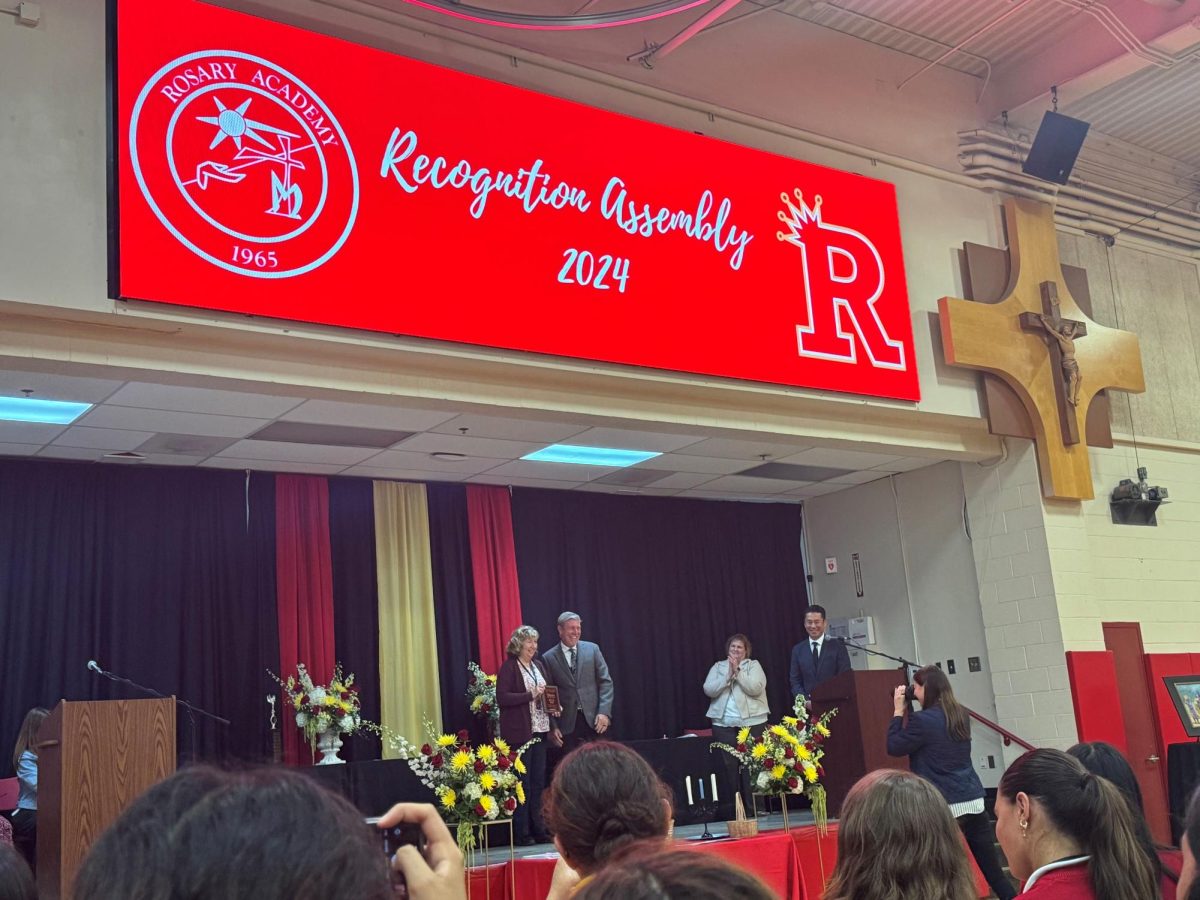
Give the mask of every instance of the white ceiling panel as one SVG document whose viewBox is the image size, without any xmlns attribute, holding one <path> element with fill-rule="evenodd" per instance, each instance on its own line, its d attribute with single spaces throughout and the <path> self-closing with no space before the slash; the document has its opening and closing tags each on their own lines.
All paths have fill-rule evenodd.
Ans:
<svg viewBox="0 0 1200 900">
<path fill-rule="evenodd" d="M 569 490 L 582 487 L 584 483 L 513 476 L 507 477 L 501 477 L 489 474 L 482 474 L 468 479 L 472 483 L 501 486 L 522 487 L 561 490 Z"/>
<path fill-rule="evenodd" d="M 450 434 L 423 432 L 399 443 L 393 449 L 427 454 L 440 451 L 462 453 L 468 456 L 496 460 L 510 460 L 546 446 L 539 442 L 520 442 L 507 440 Z"/>
<path fill-rule="evenodd" d="M 518 460 L 505 463 L 490 470 L 490 474 L 501 477 L 520 477 L 546 479 L 556 481 L 569 481 L 579 483 L 590 481 L 616 471 L 620 471 L 620 467 L 606 467 Z"/>
<path fill-rule="evenodd" d="M 158 466 L 176 466 L 180 467 L 195 466 L 204 461 L 205 457 L 184 455 L 162 454 L 148 454 L 142 464 Z M 115 460 L 106 457 L 105 462 L 110 462 Z"/>
<path fill-rule="evenodd" d="M 483 437 L 544 444 L 562 441 L 587 429 L 585 425 L 563 422 L 549 422 L 481 415 L 472 413 L 456 416 L 428 430 L 444 434 L 458 434 L 460 429 L 466 427 L 468 436 Z"/>
<path fill-rule="evenodd" d="M 794 496 L 804 498 L 810 498 L 849 489 L 852 485 L 838 484 L 831 482 L 822 482 L 811 485 L 789 492 L 787 496 Z"/>
<path fill-rule="evenodd" d="M 367 465 L 376 468 L 387 468 L 453 474 L 464 476 L 484 472 L 498 465 L 499 460 L 471 457 L 460 461 L 438 460 L 425 453 L 411 452 L 397 449 L 384 451 L 374 454 L 366 461 Z"/>
<path fill-rule="evenodd" d="M 91 448 L 81 448 L 50 445 L 42 448 L 37 454 L 39 458 L 82 460 L 94 461 L 98 460 L 108 451 Z"/>
<path fill-rule="evenodd" d="M 92 410 L 79 419 L 76 424 L 88 426 L 181 434 L 204 435 L 235 438 L 249 435 L 268 423 L 263 419 L 238 417 L 104 405 Z"/>
<path fill-rule="evenodd" d="M 119 429 L 96 428 L 81 426 L 70 426 L 65 432 L 54 439 L 53 444 L 59 446 L 96 449 L 108 451 L 131 451 L 152 437 L 153 433 Z"/>
<path fill-rule="evenodd" d="M 5 443 L 0 443 L 0 455 L 5 456 L 34 456 L 41 448 L 41 444 Z"/>
<path fill-rule="evenodd" d="M 107 402 L 119 406 L 255 418 L 273 419 L 304 402 L 304 397 L 280 397 L 254 393 L 181 386 L 131 382 L 116 392 Z"/>
<path fill-rule="evenodd" d="M 55 374 L 0 370 L 0 396 L 22 396 L 24 388 L 35 391 L 31 396 L 37 399 L 48 399 L 79 402 L 98 403 L 104 400 L 122 385 L 123 381 Z"/>
<path fill-rule="evenodd" d="M 752 477 L 751 476 L 727 475 L 706 483 L 703 487 L 705 492 L 734 492 L 744 494 L 781 494 L 797 488 L 806 486 L 805 482 Z"/>
<path fill-rule="evenodd" d="M 896 455 L 880 454 L 853 450 L 823 447 L 815 447 L 775 460 L 782 463 L 832 467 L 844 469 L 862 469 L 882 465 L 897 459 Z"/>
<path fill-rule="evenodd" d="M 657 484 L 653 487 L 637 488 L 620 487 L 615 485 L 594 482 L 581 485 L 574 490 L 585 492 L 617 494 L 623 496 L 679 496 L 681 491 L 677 489 L 658 489 Z"/>
<path fill-rule="evenodd" d="M 454 412 L 414 409 L 385 405 L 314 399 L 306 401 L 281 417 L 284 421 L 306 422 L 311 423 L 409 431 L 424 431 L 455 416 Z"/>
<path fill-rule="evenodd" d="M 677 453 L 669 453 L 639 463 L 633 468 L 641 468 L 701 474 L 716 475 L 733 474 L 752 467 L 761 461 L 757 460 L 750 461 L 739 459 L 696 456 Z"/>
<path fill-rule="evenodd" d="M 52 440 L 64 430 L 66 426 L 22 422 L 0 421 L 0 442 L 7 443 L 36 444 L 40 446 Z"/>
<path fill-rule="evenodd" d="M 653 487 L 659 489 L 673 489 L 678 490 L 694 488 L 712 481 L 715 476 L 710 473 L 675 472 L 653 482 Z"/>
<path fill-rule="evenodd" d="M 876 466 L 877 470 L 888 472 L 901 472 L 910 471 L 939 463 L 943 460 L 923 458 L 910 458 L 900 457 L 889 462 Z"/>
<path fill-rule="evenodd" d="M 803 450 L 809 445 L 751 441 L 725 438 L 709 438 L 687 446 L 687 454 L 693 456 L 703 456 L 761 462 L 761 456 L 766 455 L 769 460 L 778 460 Z"/>
<path fill-rule="evenodd" d="M 369 448 L 298 444 L 283 442 L 252 440 L 244 440 L 236 442 L 218 453 L 216 457 L 222 457 L 303 463 L 308 462 L 344 467 L 357 464 L 376 454 L 376 450 Z"/>
<path fill-rule="evenodd" d="M 306 463 L 248 459 L 237 459 L 215 456 L 201 463 L 201 467 L 240 470 L 332 475 L 341 473 L 345 467 L 340 465 L 331 465 L 316 463 Z"/>
<path fill-rule="evenodd" d="M 862 484 L 888 477 L 891 473 L 880 470 L 861 470 L 848 473 L 828 480 L 828 483 L 833 483 L 843 485 L 855 485 Z"/>
<path fill-rule="evenodd" d="M 602 427 L 588 429 L 575 435 L 564 443 L 580 446 L 665 452 L 673 451 L 695 444 L 704 438 L 692 435 L 675 435 L 655 432 Z"/>
<path fill-rule="evenodd" d="M 403 481 L 413 481 L 456 482 L 465 480 L 467 476 L 461 473 L 436 472 L 372 466 L 368 465 L 359 465 L 344 470 L 341 475 L 366 478 L 374 480 Z"/>
<path fill-rule="evenodd" d="M 739 494 L 702 490 L 686 491 L 677 496 L 687 499 L 701 499 L 734 502 L 779 503 L 797 503 L 801 502 L 800 498 L 790 494 L 778 495 Z"/>
</svg>

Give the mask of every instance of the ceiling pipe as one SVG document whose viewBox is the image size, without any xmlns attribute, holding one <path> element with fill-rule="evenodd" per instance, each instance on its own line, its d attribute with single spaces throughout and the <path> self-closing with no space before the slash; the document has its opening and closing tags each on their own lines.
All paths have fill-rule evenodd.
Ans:
<svg viewBox="0 0 1200 900">
<path fill-rule="evenodd" d="M 906 84 L 938 65 L 955 53 L 959 52 L 969 43 L 998 25 L 1028 5 L 1033 0 L 1020 0 L 1007 11 L 989 23 L 981 27 L 971 34 L 898 84 L 896 90 L 901 91 Z"/>
<path fill-rule="evenodd" d="M 742 0 L 722 0 L 716 6 L 701 16 L 670 39 L 664 45 L 650 47 L 645 51 L 632 55 L 629 59 L 637 59 L 644 65 L 649 67 L 653 59 L 667 56 L 742 2 Z"/>
</svg>

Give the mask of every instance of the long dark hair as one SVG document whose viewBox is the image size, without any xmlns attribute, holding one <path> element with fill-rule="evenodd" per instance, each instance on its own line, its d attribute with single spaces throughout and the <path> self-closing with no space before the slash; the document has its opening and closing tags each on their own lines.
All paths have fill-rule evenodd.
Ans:
<svg viewBox="0 0 1200 900">
<path fill-rule="evenodd" d="M 1049 819 L 1050 826 L 1077 843 L 1089 857 L 1087 868 L 1096 900 L 1157 900 L 1160 896 L 1159 882 L 1136 833 L 1133 814 L 1125 798 L 1113 783 L 1088 771 L 1078 759 L 1062 751 L 1042 748 L 1025 753 L 1008 768 L 999 783 L 999 794 L 1012 803 L 1019 792 L 1037 800 Z"/>
<path fill-rule="evenodd" d="M 924 688 L 923 708 L 941 707 L 946 719 L 948 734 L 952 740 L 961 741 L 970 740 L 971 732 L 969 717 L 966 711 L 955 698 L 948 678 L 942 670 L 936 666 L 926 666 L 914 672 L 913 681 Z"/>
<path fill-rule="evenodd" d="M 27 750 L 37 756 L 36 744 L 38 730 L 50 713 L 46 708 L 36 707 L 29 710 L 22 721 L 14 747 L 12 759 L 14 768 L 18 767 L 20 758 Z"/>
<path fill-rule="evenodd" d="M 773 900 L 777 896 L 753 874 L 712 854 L 681 850 L 665 850 L 658 846 L 635 845 L 622 853 L 572 895 L 577 900 L 727 900 L 733 896 L 742 900 Z"/>
<path fill-rule="evenodd" d="M 1126 799 L 1133 814 L 1135 833 L 1155 872 L 1156 878 L 1160 880 L 1164 876 L 1177 883 L 1180 874 L 1163 865 L 1157 846 L 1153 840 L 1146 821 L 1141 790 L 1133 770 L 1125 758 L 1115 746 L 1104 742 L 1084 742 L 1072 746 L 1066 752 L 1080 761 L 1087 770 L 1113 783 Z"/>
<path fill-rule="evenodd" d="M 1186 840 L 1189 850 L 1195 860 L 1200 861 L 1200 786 L 1193 793 L 1185 817 L 1184 839 Z M 1200 874 L 1194 874 L 1187 895 L 1179 900 L 1200 900 Z"/>
<path fill-rule="evenodd" d="M 585 744 L 568 754 L 558 766 L 545 796 L 544 818 L 570 862 L 584 874 L 589 874 L 623 848 L 639 840 L 665 838 L 669 827 L 668 790 L 648 763 L 636 752 L 622 745 L 604 741 Z"/>
<path fill-rule="evenodd" d="M 33 876 L 26 862 L 11 844 L 0 844 L 0 900 L 37 900 L 38 894 Z"/>
</svg>

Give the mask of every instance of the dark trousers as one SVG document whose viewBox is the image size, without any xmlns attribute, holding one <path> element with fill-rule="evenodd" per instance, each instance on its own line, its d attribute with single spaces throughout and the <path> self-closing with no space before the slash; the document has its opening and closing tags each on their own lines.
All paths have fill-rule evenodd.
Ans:
<svg viewBox="0 0 1200 900">
<path fill-rule="evenodd" d="M 12 826 L 14 848 L 20 852 L 32 870 L 36 871 L 36 811 L 22 808 L 13 810 L 9 816 Z"/>
<path fill-rule="evenodd" d="M 724 796 L 731 797 L 735 789 L 741 794 L 744 807 L 748 816 L 753 814 L 754 806 L 749 774 L 734 756 L 724 751 L 714 751 L 721 759 L 721 770 L 724 775 Z M 712 728 L 713 737 L 715 741 L 736 747 L 737 742 L 736 738 L 739 728 L 722 726 L 714 724 Z M 766 723 L 750 726 L 751 738 L 757 737 L 765 733 Z"/>
<path fill-rule="evenodd" d="M 582 744 L 599 739 L 602 736 L 597 734 L 581 710 L 577 714 L 573 731 L 563 735 L 563 744 L 560 749 L 552 745 L 548 758 L 548 779 L 552 780 L 554 772 L 564 756 Z M 612 731 L 611 726 L 605 737 L 611 737 Z"/>
<path fill-rule="evenodd" d="M 514 840 L 521 841 L 529 837 L 544 836 L 546 831 L 542 816 L 542 795 L 546 777 L 547 746 L 549 738 L 548 734 L 533 735 L 541 739 L 524 753 L 522 759 L 526 769 L 525 775 L 521 777 L 527 803 L 518 806 L 513 818 Z"/>
<path fill-rule="evenodd" d="M 1012 883 L 1004 873 L 996 850 L 994 829 L 985 812 L 957 817 L 957 821 L 974 858 L 987 882 L 999 900 L 1013 900 L 1017 895 Z"/>
</svg>

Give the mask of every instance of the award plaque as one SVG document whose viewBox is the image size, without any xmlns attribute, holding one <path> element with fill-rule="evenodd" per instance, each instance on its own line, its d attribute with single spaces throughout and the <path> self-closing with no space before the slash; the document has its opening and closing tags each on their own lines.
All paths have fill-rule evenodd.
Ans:
<svg viewBox="0 0 1200 900">
<path fill-rule="evenodd" d="M 545 691 L 544 700 L 547 712 L 552 713 L 562 713 L 562 708 L 557 687 L 553 685 L 547 685 Z"/>
</svg>

